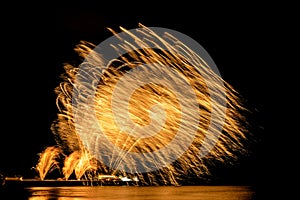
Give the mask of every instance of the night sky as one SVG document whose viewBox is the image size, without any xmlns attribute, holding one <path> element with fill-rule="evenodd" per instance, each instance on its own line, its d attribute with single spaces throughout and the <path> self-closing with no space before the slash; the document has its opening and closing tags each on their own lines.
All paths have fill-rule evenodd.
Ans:
<svg viewBox="0 0 300 200">
<path fill-rule="evenodd" d="M 249 158 L 242 158 L 239 165 L 230 169 L 223 169 L 227 173 L 221 174 L 222 170 L 217 173 L 225 182 L 232 179 L 244 182 L 257 183 L 263 180 L 268 165 L 268 134 L 265 129 L 266 110 L 264 101 L 266 96 L 265 77 L 269 67 L 266 52 L 270 46 L 268 37 L 273 20 L 269 15 L 265 15 L 265 9 L 254 5 L 242 6 L 238 9 L 232 8 L 219 11 L 214 5 L 200 7 L 192 4 L 172 6 L 164 8 L 160 7 L 151 9 L 145 3 L 140 9 L 134 8 L 126 9 L 121 6 L 111 9 L 94 5 L 70 6 L 65 7 L 44 5 L 39 9 L 11 9 L 9 20 L 4 22 L 2 28 L 3 33 L 2 56 L 3 63 L 2 68 L 2 124 L 0 155 L 0 173 L 11 176 L 15 175 L 32 176 L 32 168 L 36 163 L 40 152 L 46 147 L 55 144 L 50 128 L 51 124 L 56 118 L 57 109 L 55 103 L 54 89 L 61 80 L 59 76 L 64 72 L 63 64 L 67 62 L 72 63 L 80 63 L 80 58 L 73 50 L 80 40 L 84 40 L 98 44 L 111 35 L 106 26 L 118 31 L 118 27 L 122 26 L 127 29 L 136 28 L 139 22 L 147 26 L 162 27 L 176 30 L 189 36 L 194 39 L 205 48 L 215 62 L 224 80 L 230 83 L 243 97 L 247 106 L 252 112 L 249 116 L 252 133 L 257 136 L 256 143 L 250 146 L 252 154 Z"/>
</svg>

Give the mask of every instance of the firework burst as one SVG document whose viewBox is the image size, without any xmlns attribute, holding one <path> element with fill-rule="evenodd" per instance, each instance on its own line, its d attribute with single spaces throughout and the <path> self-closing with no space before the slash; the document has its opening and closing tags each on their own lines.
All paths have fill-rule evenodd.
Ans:
<svg viewBox="0 0 300 200">
<path fill-rule="evenodd" d="M 200 177 L 209 173 L 209 163 L 229 161 L 233 161 L 239 153 L 247 152 L 243 145 L 248 133 L 245 127 L 244 107 L 238 93 L 230 84 L 223 80 L 217 70 L 211 66 L 213 62 L 209 57 L 200 55 L 184 42 L 166 30 L 160 35 L 152 29 L 140 24 L 140 28 L 134 32 L 121 27 L 122 35 L 110 29 L 118 43 L 109 43 L 109 50 L 114 56 L 107 56 L 106 48 L 84 41 L 77 45 L 75 49 L 84 60 L 81 65 L 77 66 L 66 64 L 62 82 L 55 90 L 57 97 L 58 116 L 51 128 L 56 137 L 58 143 L 65 152 L 88 152 L 99 160 L 99 171 L 112 173 L 135 174 L 146 184 L 176 184 L 189 175 Z"/>
</svg>

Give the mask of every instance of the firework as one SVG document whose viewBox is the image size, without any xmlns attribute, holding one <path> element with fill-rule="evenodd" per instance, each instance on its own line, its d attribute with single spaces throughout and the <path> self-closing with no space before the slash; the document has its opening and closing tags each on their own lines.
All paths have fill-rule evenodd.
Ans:
<svg viewBox="0 0 300 200">
<path fill-rule="evenodd" d="M 34 169 L 37 171 L 41 180 L 44 180 L 47 174 L 51 173 L 53 170 L 58 169 L 59 169 L 59 162 L 58 160 L 62 152 L 63 151 L 59 148 L 54 146 L 49 146 L 51 147 L 47 147 L 43 152 L 39 154 L 39 160 L 37 164 Z"/>
<path fill-rule="evenodd" d="M 182 177 L 195 176 L 200 178 L 204 175 L 209 173 L 209 164 L 218 161 L 222 162 L 235 160 L 237 153 L 247 152 L 242 143 L 247 137 L 247 131 L 245 127 L 244 107 L 237 91 L 221 77 L 213 61 L 203 49 L 199 52 L 185 43 L 187 37 L 176 32 L 160 28 L 149 28 L 140 24 L 138 29 L 130 30 L 120 27 L 121 33 L 109 29 L 114 36 L 97 46 L 87 41 L 83 41 L 74 48 L 84 60 L 78 67 L 66 63 L 62 82 L 55 90 L 57 97 L 58 116 L 51 128 L 57 140 L 58 145 L 66 152 L 88 152 L 100 162 L 99 171 L 115 174 L 135 174 L 146 184 L 176 184 L 181 181 Z"/>
</svg>

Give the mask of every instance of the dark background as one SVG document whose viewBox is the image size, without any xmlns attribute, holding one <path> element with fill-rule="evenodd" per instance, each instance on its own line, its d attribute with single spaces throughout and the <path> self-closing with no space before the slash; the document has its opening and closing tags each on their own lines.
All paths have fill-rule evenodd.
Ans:
<svg viewBox="0 0 300 200">
<path fill-rule="evenodd" d="M 274 158 L 271 154 L 272 148 L 272 134 L 265 129 L 265 119 L 269 117 L 266 107 L 265 99 L 270 92 L 267 88 L 268 81 L 267 74 L 272 68 L 271 59 L 269 53 L 273 48 L 270 36 L 279 27 L 276 12 L 269 7 L 256 4 L 239 5 L 217 4 L 206 5 L 186 2 L 170 4 L 164 7 L 156 3 L 145 2 L 145 4 L 125 5 L 73 4 L 65 6 L 59 4 L 46 5 L 18 5 L 18 9 L 13 5 L 7 8 L 9 15 L 2 16 L 2 78 L 1 82 L 2 90 L 2 126 L 0 156 L 0 173 L 10 176 L 19 175 L 28 177 L 34 174 L 30 168 L 37 163 L 38 155 L 45 147 L 55 144 L 50 128 L 51 124 L 56 118 L 57 109 L 55 103 L 54 89 L 61 80 L 59 76 L 64 72 L 63 62 L 80 63 L 79 57 L 73 50 L 80 40 L 84 40 L 98 44 L 111 35 L 106 26 L 118 31 L 118 27 L 122 26 L 127 29 L 136 28 L 139 22 L 147 26 L 162 27 L 179 31 L 194 39 L 205 48 L 215 62 L 224 80 L 230 83 L 243 97 L 252 113 L 248 116 L 251 124 L 250 131 L 257 137 L 256 142 L 251 148 L 251 157 L 242 157 L 239 164 L 235 166 L 217 170 L 216 174 L 221 183 L 248 183 L 256 185 L 263 185 L 271 176 L 269 172 L 270 163 L 274 163 Z"/>
</svg>

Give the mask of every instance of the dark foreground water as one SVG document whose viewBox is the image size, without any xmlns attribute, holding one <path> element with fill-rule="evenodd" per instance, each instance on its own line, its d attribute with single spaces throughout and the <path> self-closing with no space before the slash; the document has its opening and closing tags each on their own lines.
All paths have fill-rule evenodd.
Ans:
<svg viewBox="0 0 300 200">
<path fill-rule="evenodd" d="M 30 187 L 15 191 L 11 191 L 0 197 L 1 200 L 19 199 L 38 200 L 93 200 L 97 199 L 102 200 L 200 200 L 250 200 L 254 199 L 254 191 L 248 186 L 148 186 L 144 187 L 138 186 L 76 186 L 74 187 Z"/>
</svg>

